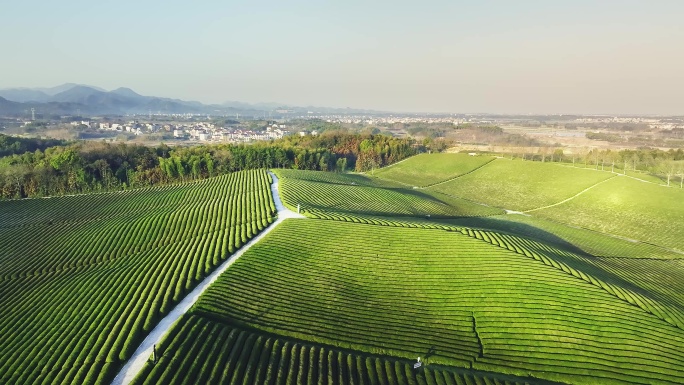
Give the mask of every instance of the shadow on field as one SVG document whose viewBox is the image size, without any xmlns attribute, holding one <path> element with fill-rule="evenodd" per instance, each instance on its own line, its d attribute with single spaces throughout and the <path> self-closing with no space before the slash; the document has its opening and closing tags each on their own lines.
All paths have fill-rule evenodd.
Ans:
<svg viewBox="0 0 684 385">
<path fill-rule="evenodd" d="M 511 221 L 506 220 L 500 216 L 494 217 L 473 217 L 449 219 L 441 219 L 436 221 L 444 224 L 460 226 L 506 233 L 512 235 L 521 236 L 537 240 L 576 254 L 587 256 L 592 256 L 580 248 L 569 242 L 548 231 L 528 224 Z"/>
<path fill-rule="evenodd" d="M 471 218 L 463 218 L 435 221 L 440 223 L 505 233 L 512 235 L 524 237 L 559 250 L 555 252 L 542 247 L 538 248 L 530 245 L 528 250 L 565 264 L 571 268 L 593 277 L 605 283 L 616 286 L 640 295 L 653 301 L 684 312 L 684 303 L 671 296 L 667 296 L 668 304 L 663 303 L 663 299 L 659 295 L 655 295 L 649 290 L 639 285 L 639 281 L 629 280 L 615 273 L 606 270 L 595 264 L 592 260 L 601 260 L 605 258 L 593 255 L 585 251 L 550 232 L 531 225 L 506 220 L 502 218 L 484 217 L 475 217 Z M 636 305 L 646 312 L 674 325 L 671 321 L 666 321 L 662 314 L 657 314 L 641 306 Z M 563 250 L 576 255 L 560 254 Z M 610 294 L 618 298 L 616 294 Z"/>
</svg>

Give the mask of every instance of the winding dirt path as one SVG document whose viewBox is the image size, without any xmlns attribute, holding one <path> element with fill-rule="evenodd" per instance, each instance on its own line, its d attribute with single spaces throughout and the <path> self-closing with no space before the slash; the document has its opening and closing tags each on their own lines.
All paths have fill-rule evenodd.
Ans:
<svg viewBox="0 0 684 385">
<path fill-rule="evenodd" d="M 600 185 L 616 177 L 618 175 L 615 175 L 608 178 L 593 185 L 588 187 L 574 195 L 562 201 L 558 202 L 554 204 L 523 211 L 523 213 L 528 213 L 549 208 L 557 206 L 567 202 Z"/>
</svg>

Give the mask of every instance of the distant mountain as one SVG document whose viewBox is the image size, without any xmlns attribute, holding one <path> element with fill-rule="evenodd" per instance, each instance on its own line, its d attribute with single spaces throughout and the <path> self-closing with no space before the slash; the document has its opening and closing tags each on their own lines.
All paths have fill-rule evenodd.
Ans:
<svg viewBox="0 0 684 385">
<path fill-rule="evenodd" d="M 48 95 L 53 96 L 57 94 L 68 90 L 77 86 L 82 86 L 94 89 L 102 92 L 106 92 L 106 90 L 98 87 L 87 85 L 72 83 L 66 83 L 55 87 L 47 88 L 38 88 L 36 89 Z"/>
<path fill-rule="evenodd" d="M 5 115 L 14 113 L 15 110 L 21 109 L 22 103 L 20 103 L 8 100 L 3 97 L 0 97 L 0 114 Z"/>
<path fill-rule="evenodd" d="M 132 109 L 134 111 L 139 103 L 135 98 L 131 98 L 111 92 L 105 92 L 86 86 L 77 86 L 52 96 L 51 101 L 65 103 L 72 103 L 81 104 L 86 106 L 97 107 L 101 110 L 110 113 L 122 113 Z"/>
<path fill-rule="evenodd" d="M 5 90 L 0 90 L 0 97 L 4 98 L 11 101 L 20 102 L 46 102 L 50 100 L 50 95 L 38 90 L 32 89 L 7 89 Z"/>
<path fill-rule="evenodd" d="M 260 116 L 266 112 L 281 109 L 286 109 L 296 113 L 306 113 L 310 111 L 318 113 L 348 113 L 369 112 L 365 110 L 338 109 L 319 107 L 294 107 L 276 103 L 262 103 L 252 104 L 240 102 L 227 102 L 221 105 L 206 105 L 199 102 L 140 95 L 131 89 L 123 87 L 110 91 L 97 87 L 72 83 L 68 83 L 59 86 L 48 88 L 17 88 L 0 90 L 0 95 L 5 101 L 14 103 L 4 103 L 4 109 L 0 111 L 4 115 L 24 116 L 29 109 L 34 107 L 39 114 L 47 114 L 72 115 L 76 114 L 89 115 L 119 115 L 157 113 L 180 114 L 188 113 L 218 115 L 232 115 L 237 113 L 244 115 Z"/>
<path fill-rule="evenodd" d="M 85 86 L 72 83 L 68 83 L 59 86 L 48 88 L 16 88 L 0 90 L 0 96 L 8 100 L 22 103 L 27 102 L 41 102 L 41 103 L 53 101 L 53 97 L 58 94 L 72 89 L 76 87 L 87 87 L 102 92 L 107 92 L 99 87 Z"/>
<path fill-rule="evenodd" d="M 111 93 L 121 96 L 139 100 L 146 99 L 148 98 L 137 93 L 131 89 L 125 87 L 121 87 L 111 91 Z"/>
</svg>

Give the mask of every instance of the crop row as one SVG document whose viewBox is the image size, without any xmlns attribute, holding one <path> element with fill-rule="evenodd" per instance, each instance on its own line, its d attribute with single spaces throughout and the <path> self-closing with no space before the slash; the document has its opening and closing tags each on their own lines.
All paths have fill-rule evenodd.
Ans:
<svg viewBox="0 0 684 385">
<path fill-rule="evenodd" d="M 402 188 L 405 186 L 389 181 L 370 177 L 360 174 L 335 173 L 304 170 L 278 169 L 274 171 L 279 178 L 292 179 L 296 179 L 305 181 L 341 185 L 351 185 L 384 188 Z"/>
<path fill-rule="evenodd" d="M 36 239 L 36 234 L 24 231 L 22 240 L 2 238 L 9 251 L 2 250 L 0 265 L 7 273 L 0 282 L 0 334 L 4 340 L 0 347 L 0 383 L 62 384 L 106 383 L 125 359 L 129 357 L 147 332 L 190 290 L 232 252 L 269 224 L 275 208 L 270 194 L 269 177 L 264 171 L 246 171 L 184 186 L 188 191 L 173 185 L 171 197 L 160 193 L 160 198 L 174 202 L 165 214 L 154 212 L 148 217 L 142 209 L 125 221 L 108 218 L 85 221 L 88 225 L 76 226 L 79 220 L 53 225 L 56 229 L 45 239 Z M 119 202 L 119 210 L 126 210 L 125 202 Z M 75 203 L 71 210 L 80 210 Z M 54 204 L 65 204 L 55 199 Z M 27 245 L 34 245 L 35 252 Z"/>
<path fill-rule="evenodd" d="M 42 225 L 48 222 L 58 223 L 62 222 L 81 221 L 91 218 L 99 218 L 122 214 L 120 209 L 122 204 L 132 211 L 161 207 L 170 204 L 189 193 L 188 187 L 195 185 L 201 189 L 202 185 L 217 183 L 211 180 L 202 180 L 193 183 L 150 187 L 139 189 L 116 192 L 18 200 L 5 201 L 1 207 L 0 227 L 5 228 L 10 227 L 34 225 Z M 161 195 L 167 198 L 157 199 Z"/>
<path fill-rule="evenodd" d="M 638 290 L 627 282 L 609 284 L 586 276 L 558 255 L 569 259 L 569 253 L 511 235 L 462 229 L 465 234 L 455 231 L 400 228 L 315 220 L 287 220 L 251 249 L 202 296 L 196 306 L 198 311 L 214 314 L 235 323 L 298 340 L 408 359 L 432 351 L 431 361 L 443 365 L 479 368 L 520 375 L 528 373 L 551 380 L 573 383 L 590 383 L 615 378 L 624 383 L 675 383 L 684 381 L 680 368 L 684 365 L 684 332 L 647 307 L 638 306 L 646 297 L 637 295 Z M 650 298 L 649 306 L 666 308 L 661 302 Z"/>
<path fill-rule="evenodd" d="M 302 212 L 314 216 L 320 216 L 324 214 L 347 216 L 364 215 L 410 217 L 426 218 L 478 216 L 500 214 L 501 210 L 479 205 L 457 198 L 438 193 L 402 187 L 388 187 L 383 184 L 373 184 L 369 183 L 350 184 L 347 180 L 348 176 L 332 174 L 322 178 L 314 178 L 316 172 L 306 172 L 291 170 L 286 172 L 279 171 L 282 176 L 280 191 L 285 204 L 294 210 L 299 205 Z M 334 178 L 340 179 L 337 183 Z"/>
<path fill-rule="evenodd" d="M 582 256 L 566 251 L 554 248 L 533 240 L 483 230 L 461 229 L 462 233 L 529 257 L 551 266 L 602 289 L 618 298 L 639 308 L 679 328 L 684 328 L 684 297 L 678 289 L 672 289 L 672 284 L 681 285 L 675 277 L 684 278 L 684 267 L 679 260 L 641 260 L 637 263 L 630 262 L 630 258 L 614 260 Z M 657 274 L 661 277 L 655 281 L 651 278 Z M 671 283 L 666 283 L 662 279 L 670 279 Z"/>
<path fill-rule="evenodd" d="M 128 210 L 123 206 L 119 209 L 129 215 L 113 218 L 101 218 L 82 223 L 73 223 L 36 228 L 26 237 L 27 230 L 19 228 L 12 232 L 4 231 L 1 241 L 0 264 L 2 268 L 2 278 L 17 277 L 53 271 L 115 259 L 128 254 L 139 252 L 182 241 L 199 235 L 224 230 L 230 225 L 237 228 L 223 244 L 224 250 L 216 249 L 213 258 L 232 252 L 259 230 L 257 223 L 245 215 L 258 209 L 262 227 L 266 225 L 265 221 L 274 209 L 263 203 L 271 201 L 270 195 L 265 188 L 252 189 L 248 186 L 240 187 L 235 184 L 239 178 L 229 178 L 223 186 L 218 179 L 199 187 L 195 185 L 187 188 L 198 192 L 189 191 L 185 199 L 173 201 L 175 207 L 162 213 L 151 210 Z M 169 197 L 160 192 L 158 201 Z M 36 236 L 42 242 L 36 243 Z M 22 258 L 15 257 L 22 254 Z"/>
<path fill-rule="evenodd" d="M 346 384 L 467 385 L 489 385 L 522 384 L 528 382 L 508 377 L 463 371 L 457 372 L 428 365 L 420 369 L 414 369 L 411 361 L 367 355 L 324 347 L 251 332 L 222 323 L 213 321 L 199 315 L 188 315 L 179 321 L 158 348 L 159 357 L 156 364 L 149 362 L 134 381 L 133 385 L 154 384 L 187 384 L 191 383 L 214 384 Z"/>
<path fill-rule="evenodd" d="M 568 226 L 561 223 L 527 215 L 500 215 L 483 218 L 473 218 L 453 219 L 448 222 L 455 226 L 471 227 L 505 232 L 537 240 L 580 253 L 585 253 L 600 257 L 632 258 L 645 259 L 684 259 L 684 254 L 643 242 L 637 242 L 582 228 Z"/>
</svg>

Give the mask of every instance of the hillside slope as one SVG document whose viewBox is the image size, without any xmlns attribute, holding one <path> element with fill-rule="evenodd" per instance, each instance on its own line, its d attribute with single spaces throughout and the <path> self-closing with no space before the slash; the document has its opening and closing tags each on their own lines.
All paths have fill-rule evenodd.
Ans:
<svg viewBox="0 0 684 385">
<path fill-rule="evenodd" d="M 421 154 L 407 159 L 397 164 L 377 170 L 372 174 L 376 177 L 414 186 L 422 187 L 446 181 L 473 171 L 496 159 L 491 156 L 471 156 L 465 154 L 439 153 L 437 154 Z"/>
<path fill-rule="evenodd" d="M 671 384 L 684 382 L 680 368 L 684 363 L 684 329 L 628 301 L 640 288 L 624 280 L 607 284 L 574 269 L 567 253 L 522 239 L 498 238 L 492 233 L 475 233 L 467 229 L 456 231 L 400 228 L 315 220 L 288 220 L 248 252 L 203 295 L 193 309 L 195 314 L 245 329 L 258 331 L 255 337 L 275 335 L 298 341 L 307 346 L 327 346 L 395 360 L 411 360 L 417 356 L 426 357 L 428 367 L 466 368 L 575 384 Z M 310 367 L 320 360 L 299 363 L 300 367 Z M 221 365 L 208 358 L 207 366 Z M 661 303 L 652 298 L 651 305 Z"/>
<path fill-rule="evenodd" d="M 270 192 L 268 175 L 263 171 L 247 171 L 187 184 L 112 193 L 0 202 L 0 306 L 3 310 L 0 314 L 0 383 L 15 384 L 51 383 L 56 384 L 107 384 L 123 361 L 129 357 L 144 337 L 179 300 L 235 250 L 268 225 L 275 210 Z"/>
<path fill-rule="evenodd" d="M 339 174 L 313 171 L 291 170 L 275 170 L 281 180 L 281 193 L 284 203 L 294 210 L 299 206 L 304 215 L 319 218 L 338 219 L 359 222 L 367 222 L 366 216 L 386 217 L 392 220 L 400 220 L 404 218 L 445 218 L 479 216 L 501 214 L 501 210 L 480 205 L 461 199 L 438 193 L 410 188 L 397 183 L 361 175 Z"/>
</svg>

